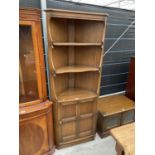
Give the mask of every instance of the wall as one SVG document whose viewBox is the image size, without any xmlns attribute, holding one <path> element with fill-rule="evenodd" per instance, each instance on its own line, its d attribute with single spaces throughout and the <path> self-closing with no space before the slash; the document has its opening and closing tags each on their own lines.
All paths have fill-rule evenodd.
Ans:
<svg viewBox="0 0 155 155">
<path fill-rule="evenodd" d="M 126 90 L 125 89 L 128 75 L 129 65 L 130 58 L 135 55 L 135 28 L 136 27 L 132 26 L 110 51 L 104 56 L 103 67 L 101 84 L 100 91 L 100 95 L 104 95 L 106 94 L 113 93 Z M 108 13 L 109 15 L 107 23 L 107 31 L 105 41 L 105 50 L 106 52 L 115 41 L 130 24 L 135 18 L 135 12 L 133 11 L 116 8 L 111 8 L 92 5 L 76 3 L 71 2 L 67 2 L 59 0 L 47 0 L 47 7 L 50 8 L 57 8 L 75 10 L 90 11 L 97 12 L 101 12 Z M 25 0 L 20 0 L 20 7 L 24 6 L 27 7 L 35 7 L 40 8 L 40 4 L 39 0 L 31 0 L 23 1 Z"/>
</svg>

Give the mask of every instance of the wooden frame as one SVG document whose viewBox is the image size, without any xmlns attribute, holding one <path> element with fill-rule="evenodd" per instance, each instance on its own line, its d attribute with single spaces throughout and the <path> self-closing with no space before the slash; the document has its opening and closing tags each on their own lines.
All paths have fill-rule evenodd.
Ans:
<svg viewBox="0 0 155 155">
<path fill-rule="evenodd" d="M 35 59 L 36 63 L 35 64 L 37 75 L 37 80 L 38 92 L 39 96 L 38 100 L 31 101 L 29 102 L 22 103 L 18 106 L 22 107 L 31 105 L 39 103 L 45 100 L 47 95 L 46 89 L 45 72 L 44 58 L 43 54 L 43 50 L 42 39 L 41 32 L 40 15 L 40 11 L 35 9 L 20 9 L 19 14 L 19 20 L 20 18 L 19 25 L 22 26 L 30 26 L 32 30 L 32 37 L 34 52 Z"/>
<path fill-rule="evenodd" d="M 100 82 L 102 66 L 102 60 L 104 43 L 106 22 L 107 14 L 74 11 L 55 9 L 46 9 L 47 17 L 48 46 L 48 55 L 50 71 L 51 92 L 52 100 L 54 103 L 55 136 L 56 146 L 58 148 L 69 146 L 90 140 L 94 139 L 96 129 L 97 107 L 97 100 L 99 93 Z"/>
<path fill-rule="evenodd" d="M 21 32 L 27 32 L 21 35 L 20 45 L 22 50 L 19 57 L 20 57 L 19 69 L 20 79 L 23 83 L 25 75 L 25 81 L 31 81 L 30 84 L 26 83 L 24 85 L 28 84 L 32 90 L 34 89 L 38 94 L 37 99 L 35 100 L 31 100 L 28 102 L 22 102 L 19 106 L 19 134 L 20 134 L 19 138 L 20 146 L 19 151 L 20 155 L 29 155 L 27 154 L 36 155 L 49 155 L 53 154 L 54 150 L 54 145 L 53 124 L 52 107 L 52 103 L 47 100 L 45 69 L 44 58 L 42 40 L 41 26 L 40 17 L 40 11 L 37 9 L 30 9 L 24 8 L 19 10 L 19 19 L 20 17 L 19 25 L 21 29 Z M 26 60 L 26 54 L 29 55 Z M 23 73 L 22 70 L 22 62 L 23 64 Z M 32 87 L 37 86 L 37 89 Z M 21 90 L 24 92 L 24 89 Z M 27 61 L 27 65 L 25 65 Z M 30 77 L 29 79 L 29 75 L 31 75 Z"/>
</svg>

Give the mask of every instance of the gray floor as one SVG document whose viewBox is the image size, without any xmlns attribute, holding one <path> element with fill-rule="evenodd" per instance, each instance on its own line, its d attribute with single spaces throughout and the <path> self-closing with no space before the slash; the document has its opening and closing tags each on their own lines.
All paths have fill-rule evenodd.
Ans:
<svg viewBox="0 0 155 155">
<path fill-rule="evenodd" d="M 102 139 L 96 134 L 95 140 L 93 141 L 92 141 L 85 143 L 70 147 L 58 150 L 55 150 L 55 151 L 54 155 L 116 155 L 115 146 L 115 140 L 110 136 L 107 137 Z"/>
</svg>

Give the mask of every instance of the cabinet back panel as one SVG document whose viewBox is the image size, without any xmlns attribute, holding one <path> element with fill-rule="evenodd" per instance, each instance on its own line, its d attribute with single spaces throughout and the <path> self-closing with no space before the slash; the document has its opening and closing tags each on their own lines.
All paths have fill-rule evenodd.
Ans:
<svg viewBox="0 0 155 155">
<path fill-rule="evenodd" d="M 54 42 L 67 42 L 68 40 L 68 20 L 64 19 L 56 18 L 52 18 L 50 22 L 51 22 L 50 25 L 50 31 L 52 38 Z"/>
<path fill-rule="evenodd" d="M 95 72 L 89 72 L 85 73 L 77 73 L 75 77 L 75 87 L 83 89 L 87 89 L 92 91 L 97 92 L 98 85 L 98 81 L 99 73 Z"/>
<path fill-rule="evenodd" d="M 99 67 L 100 62 L 101 52 L 102 51 L 101 47 L 97 46 L 99 47 L 94 46 L 92 47 L 87 46 L 85 47 L 76 47 L 75 50 L 75 64 L 78 65 L 85 65 L 90 66 Z"/>
<path fill-rule="evenodd" d="M 69 61 L 69 56 L 68 47 L 54 47 L 52 50 L 53 57 L 53 61 L 55 68 L 58 68 L 63 66 L 67 66 Z"/>
<path fill-rule="evenodd" d="M 77 42 L 88 43 L 86 42 L 94 43 L 98 43 L 102 42 L 103 35 L 104 23 L 103 21 L 93 21 L 85 20 L 71 19 L 55 18 L 51 18 L 50 25 L 50 31 L 52 38 L 54 42 Z"/>
<path fill-rule="evenodd" d="M 56 75 L 58 76 L 54 77 L 55 85 L 55 90 L 57 95 L 59 95 L 59 93 L 60 93 L 66 89 L 68 89 L 69 77 L 68 78 L 69 74 L 64 74 L 62 75 Z"/>
<path fill-rule="evenodd" d="M 92 42 L 98 43 L 102 42 L 103 33 L 104 23 L 103 21 L 90 21 L 84 20 L 86 21 L 80 20 L 76 20 L 75 23 L 76 26 L 75 31 L 75 42 L 90 42 L 94 43 Z"/>
</svg>

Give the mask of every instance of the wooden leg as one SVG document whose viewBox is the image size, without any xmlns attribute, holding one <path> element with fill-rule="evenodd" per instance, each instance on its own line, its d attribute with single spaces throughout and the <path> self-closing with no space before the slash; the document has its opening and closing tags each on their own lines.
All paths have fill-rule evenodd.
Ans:
<svg viewBox="0 0 155 155">
<path fill-rule="evenodd" d="M 116 143 L 116 147 L 115 147 L 117 154 L 118 155 L 124 155 L 124 151 L 122 149 L 119 144 Z"/>
</svg>

